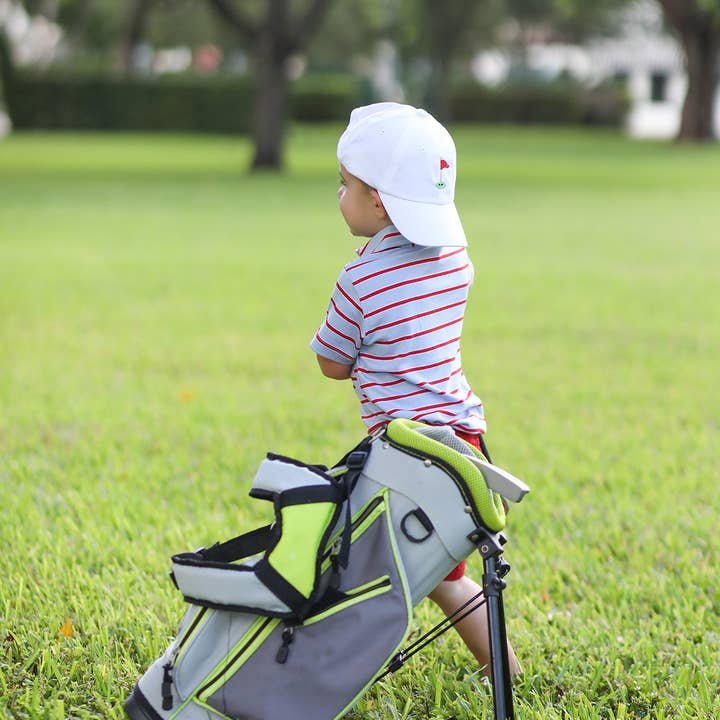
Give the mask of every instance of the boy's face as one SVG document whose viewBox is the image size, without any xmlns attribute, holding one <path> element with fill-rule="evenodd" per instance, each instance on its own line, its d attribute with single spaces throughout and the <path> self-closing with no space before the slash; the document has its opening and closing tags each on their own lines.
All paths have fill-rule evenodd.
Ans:
<svg viewBox="0 0 720 720">
<path fill-rule="evenodd" d="M 340 174 L 341 184 L 338 190 L 339 208 L 352 234 L 356 236 L 371 237 L 391 223 L 377 192 L 362 181 L 348 172 L 343 165 L 340 165 Z"/>
</svg>

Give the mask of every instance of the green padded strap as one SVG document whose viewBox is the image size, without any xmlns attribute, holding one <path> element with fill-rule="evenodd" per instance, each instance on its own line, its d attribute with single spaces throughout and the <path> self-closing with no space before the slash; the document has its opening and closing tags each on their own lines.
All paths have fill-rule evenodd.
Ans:
<svg viewBox="0 0 720 720">
<path fill-rule="evenodd" d="M 460 480 L 459 488 L 469 503 L 476 521 L 494 532 L 499 532 L 506 526 L 505 510 L 500 495 L 489 489 L 481 472 L 471 461 L 455 450 L 433 439 L 416 432 L 413 428 L 424 427 L 424 424 L 406 419 L 395 419 L 386 426 L 386 433 L 389 439 L 401 447 L 438 461 L 451 469 L 455 480 Z M 478 449 L 466 443 L 472 452 L 481 459 L 487 460 Z"/>
</svg>

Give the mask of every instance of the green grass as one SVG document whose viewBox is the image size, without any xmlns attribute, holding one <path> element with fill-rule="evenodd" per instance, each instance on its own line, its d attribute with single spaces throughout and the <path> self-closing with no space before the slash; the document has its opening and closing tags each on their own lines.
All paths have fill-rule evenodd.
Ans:
<svg viewBox="0 0 720 720">
<path fill-rule="evenodd" d="M 267 509 L 246 498 L 254 470 L 268 449 L 316 462 L 333 462 L 364 434 L 350 386 L 322 379 L 307 344 L 321 318 L 338 270 L 356 247 L 336 209 L 335 128 L 301 128 L 290 138 L 287 176 L 246 176 L 249 149 L 243 140 L 217 138 L 17 135 L 0 142 L 0 581 L 0 718 L 121 718 L 120 703 L 175 630 L 184 605 L 166 577 L 169 554 L 236 535 L 267 517 Z M 518 715 L 525 719 L 720 718 L 720 547 L 716 530 L 720 507 L 720 396 L 717 385 L 720 350 L 720 150 L 624 141 L 614 134 L 457 128 L 460 182 L 457 198 L 477 272 L 463 338 L 464 370 L 486 404 L 493 458 L 532 485 L 532 495 L 510 515 L 507 557 L 513 567 L 506 596 L 509 632 L 525 670 L 515 689 Z M 468 653 L 452 632 L 360 703 L 353 719 L 490 718 L 491 700 Z M 438 619 L 436 609 L 420 606 L 421 623 Z M 69 618 L 73 637 L 59 633 Z"/>
</svg>

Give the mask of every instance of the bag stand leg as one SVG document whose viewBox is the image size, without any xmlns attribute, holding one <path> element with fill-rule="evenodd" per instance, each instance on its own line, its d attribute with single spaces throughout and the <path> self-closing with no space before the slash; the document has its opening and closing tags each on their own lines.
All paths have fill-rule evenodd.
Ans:
<svg viewBox="0 0 720 720">
<path fill-rule="evenodd" d="M 473 539 L 477 544 L 478 550 L 483 559 L 483 591 L 486 601 L 492 676 L 492 687 L 495 713 L 494 720 L 515 720 L 512 689 L 512 678 L 510 674 L 503 598 L 502 592 L 506 585 L 502 578 L 511 568 L 501 557 L 506 539 L 501 533 L 492 534 L 481 527 L 473 534 Z"/>
</svg>

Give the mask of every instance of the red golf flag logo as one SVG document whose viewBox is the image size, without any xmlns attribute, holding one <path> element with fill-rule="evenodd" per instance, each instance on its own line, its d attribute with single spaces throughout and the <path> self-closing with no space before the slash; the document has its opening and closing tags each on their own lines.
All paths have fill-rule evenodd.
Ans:
<svg viewBox="0 0 720 720">
<path fill-rule="evenodd" d="M 436 187 L 439 189 L 443 189 L 446 187 L 446 183 L 444 181 L 444 175 L 443 171 L 450 168 L 449 164 L 446 160 L 442 159 L 440 161 L 440 175 L 439 182 L 436 183 Z"/>
</svg>

